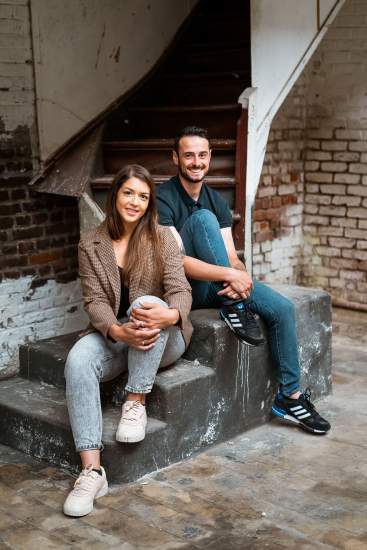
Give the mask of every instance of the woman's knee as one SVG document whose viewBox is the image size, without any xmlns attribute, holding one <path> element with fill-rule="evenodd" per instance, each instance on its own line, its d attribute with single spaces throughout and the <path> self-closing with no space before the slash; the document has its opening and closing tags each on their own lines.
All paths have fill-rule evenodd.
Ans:
<svg viewBox="0 0 367 550">
<path fill-rule="evenodd" d="M 145 295 L 135 299 L 132 303 L 127 313 L 130 315 L 131 309 L 135 308 L 139 308 L 142 307 L 142 304 L 147 303 L 156 303 L 164 307 L 169 307 L 167 303 L 159 297 L 151 295 Z"/>
</svg>

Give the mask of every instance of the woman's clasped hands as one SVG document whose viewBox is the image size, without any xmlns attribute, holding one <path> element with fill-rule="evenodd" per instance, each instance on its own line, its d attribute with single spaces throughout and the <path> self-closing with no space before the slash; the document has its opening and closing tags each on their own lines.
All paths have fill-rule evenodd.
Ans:
<svg viewBox="0 0 367 550">
<path fill-rule="evenodd" d="M 146 302 L 141 304 L 141 308 L 134 308 L 131 313 L 130 320 L 120 326 L 116 325 L 111 327 L 110 334 L 114 339 L 125 342 L 136 349 L 143 351 L 147 351 L 153 347 L 159 338 L 160 330 L 176 324 L 179 319 L 179 314 L 177 310 L 165 307 L 159 304 Z"/>
</svg>

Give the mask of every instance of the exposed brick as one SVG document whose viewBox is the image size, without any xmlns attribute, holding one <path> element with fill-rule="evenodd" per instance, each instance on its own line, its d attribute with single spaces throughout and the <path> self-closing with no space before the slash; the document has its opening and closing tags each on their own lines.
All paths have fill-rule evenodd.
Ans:
<svg viewBox="0 0 367 550">
<path fill-rule="evenodd" d="M 37 254 L 30 257 L 30 263 L 31 265 L 44 264 L 56 261 L 60 261 L 61 255 L 59 251 L 52 251 L 54 252 L 49 252 Z M 63 264 L 64 266 L 64 261 Z"/>
<path fill-rule="evenodd" d="M 333 130 L 331 129 L 315 129 L 313 130 L 309 130 L 308 133 L 308 137 L 312 139 L 332 139 L 333 137 Z"/>
<path fill-rule="evenodd" d="M 362 200 L 361 197 L 357 197 L 343 196 L 338 195 L 333 197 L 332 204 L 335 205 L 357 206 L 359 206 L 360 205 Z"/>
<path fill-rule="evenodd" d="M 343 185 L 335 184 L 331 184 L 333 185 L 320 185 L 320 189 L 322 193 L 326 194 L 335 195 L 345 195 L 346 191 L 346 187 Z"/>
<path fill-rule="evenodd" d="M 356 243 L 355 239 L 342 238 L 338 238 L 330 237 L 329 240 L 329 244 L 334 247 L 343 248 L 352 248 L 354 247 Z"/>
<path fill-rule="evenodd" d="M 314 173 L 308 173 L 304 176 L 307 182 L 316 183 L 332 183 L 333 174 L 329 173 L 322 173 L 316 172 Z"/>
<path fill-rule="evenodd" d="M 353 270 L 345 271 L 347 270 L 343 270 L 340 272 L 340 276 L 345 279 L 358 280 L 362 280 L 365 278 L 365 274 L 363 273 L 357 272 L 351 271 Z"/>
<path fill-rule="evenodd" d="M 319 170 L 320 166 L 320 162 L 314 161 L 306 161 L 305 164 L 305 171 L 308 172 L 316 172 Z"/>
<path fill-rule="evenodd" d="M 349 171 L 350 173 L 361 174 L 367 174 L 367 164 L 357 163 L 350 163 L 349 166 Z"/>
<path fill-rule="evenodd" d="M 365 239 L 367 242 L 367 229 L 366 231 L 359 229 L 346 229 L 345 232 L 345 236 L 347 237 L 359 239 Z"/>
<path fill-rule="evenodd" d="M 340 258 L 333 258 L 331 259 L 330 260 L 330 265 L 331 267 L 335 267 L 337 269 L 349 269 L 353 270 L 358 268 L 358 262 L 357 260 L 353 260 Z"/>
<path fill-rule="evenodd" d="M 306 203 L 327 205 L 331 204 L 331 196 L 326 195 L 312 194 L 307 194 L 305 197 L 305 201 Z"/>
<path fill-rule="evenodd" d="M 17 216 L 16 218 L 16 222 L 17 226 L 21 226 L 22 227 L 31 225 L 31 217 L 29 216 Z"/>
<path fill-rule="evenodd" d="M 346 258 L 356 259 L 358 260 L 367 261 L 367 251 L 357 250 L 347 250 L 347 249 L 342 251 L 342 256 Z"/>
<path fill-rule="evenodd" d="M 356 228 L 357 226 L 357 220 L 355 219 L 341 218 L 331 218 L 330 221 L 333 226 L 341 227 Z"/>
<path fill-rule="evenodd" d="M 348 162 L 357 162 L 360 160 L 359 155 L 359 153 L 347 152 L 339 152 L 333 154 L 333 160 L 335 161 Z"/>
<path fill-rule="evenodd" d="M 14 223 L 14 219 L 10 217 L 2 217 L 4 218 L 0 218 L 0 229 L 8 229 L 12 227 Z"/>
<path fill-rule="evenodd" d="M 305 204 L 304 207 L 304 212 L 307 214 L 317 214 L 319 210 L 319 208 L 317 204 Z"/>
<path fill-rule="evenodd" d="M 343 172 L 347 171 L 348 167 L 349 166 L 345 163 L 341 162 L 322 162 L 321 165 L 321 170 L 324 172 L 333 172 L 331 173 L 339 172 Z"/>
<path fill-rule="evenodd" d="M 18 245 L 19 251 L 22 255 L 23 254 L 33 251 L 35 247 L 34 243 L 31 241 L 23 241 L 25 242 L 20 242 Z"/>
<path fill-rule="evenodd" d="M 351 141 L 349 144 L 349 150 L 352 151 L 363 152 L 367 152 L 367 141 Z M 367 140 L 367 135 L 366 138 Z"/>
<path fill-rule="evenodd" d="M 326 236 L 330 236 L 339 237 L 343 236 L 344 230 L 343 228 L 339 227 L 329 226 L 331 227 L 319 227 L 317 232 L 321 235 Z"/>
<path fill-rule="evenodd" d="M 308 193 L 314 194 L 319 192 L 319 185 L 317 184 L 307 184 L 306 187 L 307 194 Z"/>
<path fill-rule="evenodd" d="M 334 178 L 334 182 L 336 183 L 347 184 L 358 184 L 360 181 L 361 177 L 360 175 L 344 173 L 342 174 L 335 174 Z"/>
<path fill-rule="evenodd" d="M 367 138 L 367 134 L 364 138 L 364 134 L 363 130 L 355 130 L 343 129 L 339 129 L 335 132 L 337 140 L 338 139 L 348 140 L 359 140 Z"/>
<path fill-rule="evenodd" d="M 362 185 L 358 185 L 354 186 L 355 185 L 349 185 L 347 189 L 348 194 L 362 196 L 367 196 L 367 186 Z"/>
<path fill-rule="evenodd" d="M 345 207 L 337 206 L 320 206 L 320 210 L 319 211 L 320 215 L 334 216 L 343 217 L 345 216 L 347 210 Z"/>
<path fill-rule="evenodd" d="M 307 225 L 328 225 L 329 223 L 329 218 L 326 216 L 306 215 L 304 218 L 304 223 Z"/>
<path fill-rule="evenodd" d="M 20 240 L 31 239 L 39 237 L 43 235 L 43 227 L 29 227 L 31 228 L 13 230 L 13 234 L 15 239 Z"/>
<path fill-rule="evenodd" d="M 321 149 L 325 151 L 346 151 L 347 149 L 347 141 L 322 141 L 321 145 Z"/>
<path fill-rule="evenodd" d="M 341 256 L 341 252 L 340 249 L 326 246 L 317 246 L 316 248 L 315 246 L 316 253 L 321 256 L 333 257 L 337 257 Z"/>
<path fill-rule="evenodd" d="M 367 219 L 367 209 L 363 208 L 356 208 L 350 207 L 352 208 L 348 208 L 347 215 L 349 217 L 356 218 L 360 218 Z"/>
<path fill-rule="evenodd" d="M 14 200 L 21 200 L 26 199 L 26 190 L 22 189 L 16 189 L 11 192 L 11 199 Z"/>
<path fill-rule="evenodd" d="M 323 151 L 318 151 L 310 150 L 306 152 L 306 158 L 307 160 L 326 161 L 331 161 L 332 159 L 332 153 Z M 355 159 L 359 161 L 359 158 Z"/>
</svg>

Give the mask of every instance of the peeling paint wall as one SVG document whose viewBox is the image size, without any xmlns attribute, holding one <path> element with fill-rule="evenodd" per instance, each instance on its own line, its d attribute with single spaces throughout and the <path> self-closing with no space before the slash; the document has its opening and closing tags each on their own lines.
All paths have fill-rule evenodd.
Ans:
<svg viewBox="0 0 367 550">
<path fill-rule="evenodd" d="M 15 373 L 18 368 L 18 347 L 22 343 L 79 329 L 85 325 L 85 315 L 81 308 L 81 294 L 77 276 L 77 259 L 76 250 L 79 237 L 79 227 L 77 203 L 74 199 L 37 194 L 31 190 L 28 183 L 38 165 L 38 154 L 35 109 L 35 91 L 34 87 L 29 0 L 0 1 L 0 379 Z"/>
<path fill-rule="evenodd" d="M 31 0 L 32 21 L 37 97 L 37 109 L 41 160 L 45 160 L 69 139 L 141 79 L 154 65 L 171 41 L 177 30 L 194 6 L 197 0 L 98 0 L 79 1 L 69 0 Z"/>
</svg>

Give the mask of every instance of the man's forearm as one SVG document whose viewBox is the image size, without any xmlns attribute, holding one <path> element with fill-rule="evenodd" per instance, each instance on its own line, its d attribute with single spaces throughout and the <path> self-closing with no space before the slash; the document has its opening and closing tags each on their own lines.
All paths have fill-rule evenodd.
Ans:
<svg viewBox="0 0 367 550">
<path fill-rule="evenodd" d="M 183 261 L 184 268 L 186 277 L 197 280 L 208 281 L 220 281 L 227 282 L 230 280 L 230 276 L 232 268 L 210 264 L 189 256 L 184 256 Z"/>
<path fill-rule="evenodd" d="M 231 267 L 244 271 L 247 271 L 244 263 L 236 257 L 237 258 L 230 259 Z"/>
</svg>

